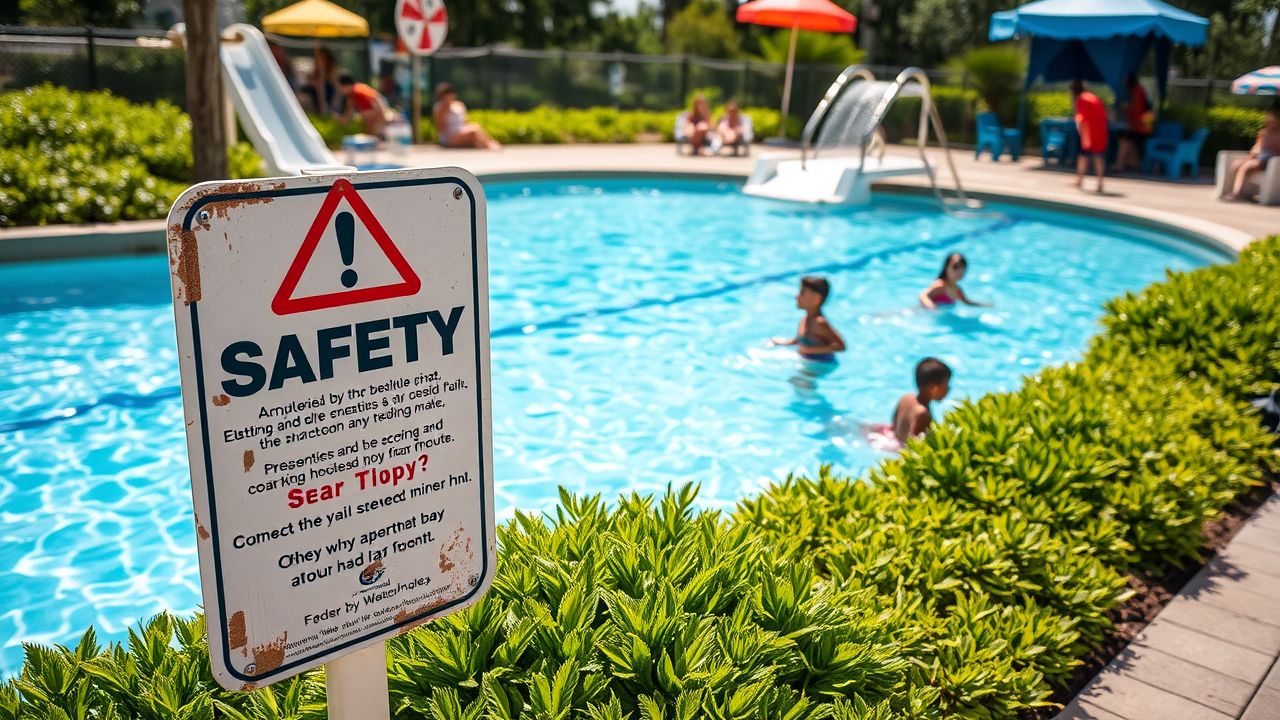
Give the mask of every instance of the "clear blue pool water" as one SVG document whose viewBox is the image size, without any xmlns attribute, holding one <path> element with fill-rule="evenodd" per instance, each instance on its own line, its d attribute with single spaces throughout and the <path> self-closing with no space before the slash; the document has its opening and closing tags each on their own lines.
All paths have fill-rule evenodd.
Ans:
<svg viewBox="0 0 1280 720">
<path fill-rule="evenodd" d="M 927 202 L 884 198 L 870 208 L 805 207 L 745 197 L 732 185 L 701 180 L 573 181 L 489 184 L 494 431 L 498 513 L 550 508 L 561 484 L 581 493 L 658 492 L 669 483 L 701 482 L 704 505 L 724 507 L 790 473 L 813 471 L 824 462 L 855 475 L 882 458 L 862 437 L 860 423 L 886 421 L 897 396 L 911 388 L 913 363 L 925 354 L 940 356 L 956 370 L 951 400 L 1016 386 L 1022 374 L 1079 357 L 1107 298 L 1158 280 L 1166 269 L 1188 269 L 1224 258 L 1153 233 L 1090 220 L 1005 207 L 999 217 L 948 218 Z M 21 641 L 70 642 L 91 623 L 115 640 L 138 618 L 166 609 L 187 613 L 197 608 L 199 591 L 166 259 L 156 256 L 0 266 L 0 673 L 20 668 Z M 850 346 L 833 372 L 815 378 L 789 349 L 767 346 L 768 337 L 793 334 L 800 315 L 793 302 L 799 276 L 828 275 L 834 289 L 826 313 Z M 966 292 L 995 306 L 930 312 L 916 310 L 916 297 L 953 249 L 969 256 Z"/>
</svg>

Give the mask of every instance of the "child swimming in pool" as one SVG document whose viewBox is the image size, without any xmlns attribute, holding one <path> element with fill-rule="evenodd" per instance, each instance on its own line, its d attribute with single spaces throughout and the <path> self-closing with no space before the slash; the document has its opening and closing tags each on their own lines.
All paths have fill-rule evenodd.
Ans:
<svg viewBox="0 0 1280 720">
<path fill-rule="evenodd" d="M 987 306 L 986 304 L 973 301 L 968 298 L 958 284 L 965 274 L 967 269 L 967 261 L 961 253 L 951 253 L 946 259 L 938 276 L 919 296 L 920 303 L 927 309 L 936 309 L 941 306 L 952 305 L 959 302 L 974 306 Z"/>
<path fill-rule="evenodd" d="M 801 320 L 795 337 L 788 339 L 775 337 L 771 342 L 777 345 L 795 345 L 799 353 L 804 359 L 817 362 L 835 362 L 835 353 L 844 351 L 846 346 L 842 338 L 822 314 L 822 307 L 830 292 L 829 282 L 824 277 L 806 276 L 801 279 L 799 292 L 796 297 L 796 306 L 805 312 L 805 317 Z"/>
<path fill-rule="evenodd" d="M 942 400 L 948 394 L 951 371 L 947 365 L 934 357 L 926 357 L 917 364 L 915 371 L 917 394 L 906 393 L 900 399 L 895 409 L 892 420 L 893 432 L 899 443 L 904 444 L 911 438 L 921 436 L 926 433 L 932 421 L 932 415 L 929 406 L 931 402 Z"/>
</svg>

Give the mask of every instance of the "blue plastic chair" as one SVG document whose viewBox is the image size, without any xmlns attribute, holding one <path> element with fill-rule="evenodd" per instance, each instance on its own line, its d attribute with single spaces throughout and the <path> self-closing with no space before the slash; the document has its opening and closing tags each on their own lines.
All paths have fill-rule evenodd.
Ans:
<svg viewBox="0 0 1280 720">
<path fill-rule="evenodd" d="M 977 142 L 975 150 L 975 159 L 980 158 L 984 148 L 990 152 L 993 160 L 998 161 L 1001 155 L 1007 151 L 1015 162 L 1019 159 L 1022 147 L 1022 132 L 1017 129 L 1008 129 L 1001 127 L 995 114 L 988 111 L 979 114 L 976 119 L 977 137 Z"/>
<path fill-rule="evenodd" d="M 1074 120 L 1046 119 L 1040 122 L 1041 154 L 1043 162 L 1047 165 L 1051 158 L 1056 158 L 1059 165 L 1067 165 L 1074 159 L 1076 151 L 1075 147 L 1076 141 Z"/>
<path fill-rule="evenodd" d="M 1151 174 L 1157 162 L 1163 166 L 1169 181 L 1178 181 L 1185 166 L 1192 177 L 1198 175 L 1200 155 L 1209 132 L 1207 128 L 1199 128 L 1187 139 L 1154 136 L 1147 141 L 1143 163 L 1143 174 Z"/>
</svg>

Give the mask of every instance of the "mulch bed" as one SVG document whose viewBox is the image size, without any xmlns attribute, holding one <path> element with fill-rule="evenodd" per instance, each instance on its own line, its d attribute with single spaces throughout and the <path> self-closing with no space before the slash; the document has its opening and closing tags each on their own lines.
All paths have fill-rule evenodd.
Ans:
<svg viewBox="0 0 1280 720">
<path fill-rule="evenodd" d="M 1180 567 L 1167 569 L 1153 573 L 1140 573 L 1129 578 L 1128 588 L 1135 593 L 1127 602 L 1109 614 L 1114 623 L 1114 628 L 1102 645 L 1092 651 L 1075 670 L 1067 682 L 1050 697 L 1051 702 L 1064 706 L 1082 689 L 1152 621 L 1165 605 L 1214 557 L 1215 553 L 1225 547 L 1245 523 L 1264 502 L 1280 489 L 1280 477 L 1271 477 L 1262 485 L 1240 496 L 1227 507 L 1221 517 L 1207 524 L 1203 530 L 1202 560 Z M 1046 708 L 1027 715 L 1028 720 L 1048 720 L 1058 714 L 1060 708 Z"/>
</svg>

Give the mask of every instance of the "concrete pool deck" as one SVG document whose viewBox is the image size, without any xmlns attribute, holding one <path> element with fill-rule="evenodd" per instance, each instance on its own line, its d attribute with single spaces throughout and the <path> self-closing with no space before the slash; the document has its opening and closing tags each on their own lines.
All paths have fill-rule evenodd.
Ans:
<svg viewBox="0 0 1280 720">
<path fill-rule="evenodd" d="M 1280 712 L 1280 495 L 1266 501 L 1224 549 L 1215 556 L 1132 642 L 1083 688 L 1056 720 L 1276 720 Z"/>
<path fill-rule="evenodd" d="M 1102 196 L 1069 188 L 1070 172 L 1043 168 L 1038 157 L 1025 157 L 1018 163 L 974 159 L 972 151 L 957 149 L 952 154 L 965 188 L 975 196 L 1007 196 L 1034 204 L 1048 204 L 1051 209 L 1125 215 L 1196 234 L 1223 248 L 1238 251 L 1254 239 L 1280 232 L 1280 207 L 1265 207 L 1250 203 L 1226 204 L 1215 199 L 1209 178 L 1174 183 L 1130 175 L 1107 179 L 1108 195 Z M 738 180 L 746 178 L 761 153 L 797 153 L 756 144 L 751 157 L 695 157 L 677 154 L 670 143 L 621 145 L 556 145 L 510 146 L 499 152 L 442 149 L 435 146 L 414 146 L 406 159 L 380 152 L 378 161 L 410 165 L 458 165 L 486 179 L 540 173 L 574 174 L 637 173 L 708 175 Z M 128 254 L 164 251 L 164 220 L 153 220 L 110 224 L 0 229 L 0 262 L 75 256 Z M 922 193 L 928 182 L 922 175 L 889 179 L 877 188 Z M 891 146 L 887 153 L 906 157 L 918 155 L 914 147 Z M 941 172 L 942 185 L 950 187 L 948 173 Z M 940 151 L 933 147 L 929 152 L 935 161 L 940 159 Z"/>
</svg>

